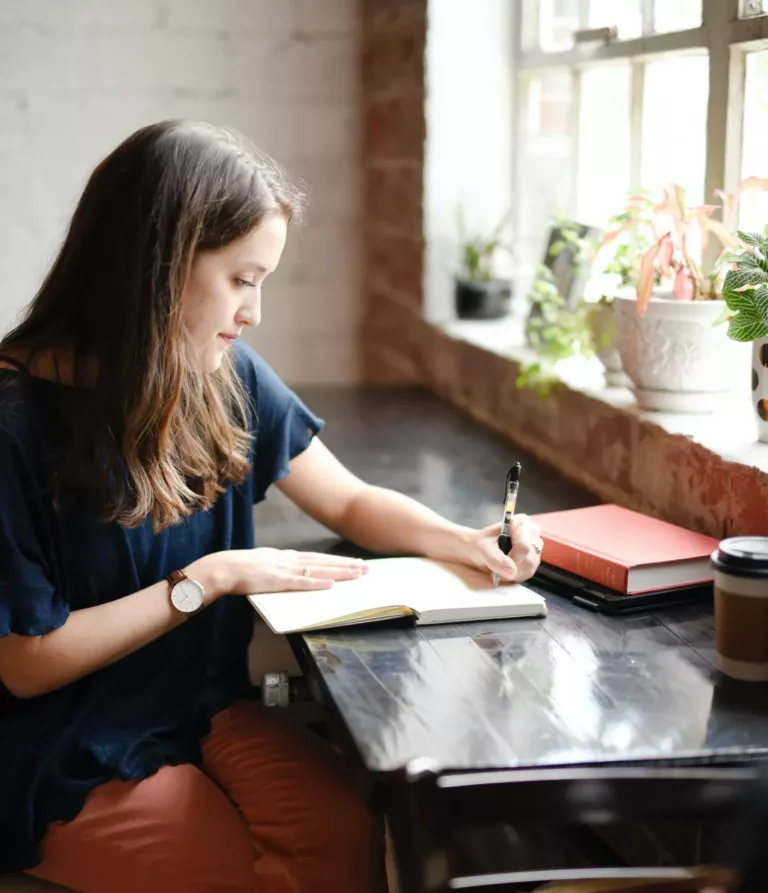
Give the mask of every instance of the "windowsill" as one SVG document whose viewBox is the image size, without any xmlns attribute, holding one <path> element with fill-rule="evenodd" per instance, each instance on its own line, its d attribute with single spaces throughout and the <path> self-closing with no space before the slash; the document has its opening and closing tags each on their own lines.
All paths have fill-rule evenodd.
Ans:
<svg viewBox="0 0 768 893">
<path fill-rule="evenodd" d="M 755 422 L 748 392 L 735 396 L 731 409 L 707 414 L 692 414 L 643 411 L 638 408 L 632 390 L 606 386 L 599 360 L 576 357 L 561 364 L 559 373 L 564 385 L 570 390 L 634 416 L 670 434 L 688 438 L 726 461 L 768 472 L 768 444 L 758 442 Z M 466 321 L 449 321 L 440 327 L 449 338 L 468 343 L 519 364 L 534 361 L 535 353 L 524 342 L 522 321 L 512 316 L 507 319 L 484 322 Z M 745 382 L 748 375 L 748 368 L 745 372 Z"/>
</svg>

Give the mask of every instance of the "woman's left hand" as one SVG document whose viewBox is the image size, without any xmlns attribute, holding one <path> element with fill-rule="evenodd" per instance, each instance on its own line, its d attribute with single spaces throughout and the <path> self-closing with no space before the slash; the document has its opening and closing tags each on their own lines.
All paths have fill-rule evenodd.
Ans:
<svg viewBox="0 0 768 893">
<path fill-rule="evenodd" d="M 497 573 L 503 581 L 514 582 L 522 582 L 533 576 L 539 566 L 542 544 L 539 525 L 524 514 L 518 514 L 513 517 L 510 527 L 510 533 L 513 545 L 508 557 L 498 547 L 498 538 L 501 532 L 501 524 L 494 524 L 484 529 L 475 531 L 469 536 L 465 558 L 466 563 L 483 570 Z"/>
</svg>

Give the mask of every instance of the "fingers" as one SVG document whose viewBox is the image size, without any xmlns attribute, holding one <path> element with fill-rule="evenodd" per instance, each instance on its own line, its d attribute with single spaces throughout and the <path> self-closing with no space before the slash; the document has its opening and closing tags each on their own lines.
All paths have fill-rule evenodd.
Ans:
<svg viewBox="0 0 768 893">
<path fill-rule="evenodd" d="M 518 567 L 512 556 L 505 555 L 500 549 L 496 548 L 487 558 L 487 563 L 492 572 L 499 574 L 500 579 L 511 582 L 515 580 L 518 574 Z"/>
<path fill-rule="evenodd" d="M 368 566 L 362 559 L 339 556 L 333 556 L 321 553 L 305 552 L 294 552 L 296 561 L 300 566 L 315 567 L 353 569 L 359 570 L 363 573 L 368 573 Z"/>
<path fill-rule="evenodd" d="M 338 581 L 359 579 L 367 573 L 367 568 L 357 567 L 347 567 L 315 565 L 305 564 L 303 569 L 300 567 L 298 572 L 305 577 Z M 290 573 L 296 573 L 296 569 L 292 568 Z"/>
<path fill-rule="evenodd" d="M 305 591 L 314 590 L 326 590 L 332 588 L 335 583 L 332 579 L 313 577 L 309 577 L 301 575 L 293 575 L 287 578 L 283 587 L 286 590 L 296 591 L 301 590 Z"/>
<path fill-rule="evenodd" d="M 520 515 L 513 518 L 512 533 L 513 547 L 510 553 L 518 568 L 518 580 L 527 580 L 537 571 L 540 561 L 541 535 L 540 526 L 525 515 Z"/>
<path fill-rule="evenodd" d="M 306 561 L 298 572 L 294 566 L 288 570 L 288 584 L 285 588 L 305 590 L 314 590 L 331 588 L 335 582 L 359 579 L 367 572 L 368 568 L 363 566 L 359 561 L 351 565 L 348 559 L 346 564 L 335 564 L 325 565 Z M 316 556 L 320 559 L 324 556 Z M 302 556 L 298 556 L 300 561 Z"/>
<path fill-rule="evenodd" d="M 294 557 L 288 569 L 291 573 L 299 572 L 305 577 L 337 581 L 352 580 L 357 579 L 368 572 L 369 568 L 361 559 L 335 556 L 330 556 L 325 553 L 294 553 Z"/>
<path fill-rule="evenodd" d="M 518 582 L 528 579 L 534 575 L 539 565 L 539 557 L 531 545 L 519 545 L 513 547 L 511 554 L 516 562 L 518 573 L 516 578 Z"/>
<path fill-rule="evenodd" d="M 540 537 L 540 526 L 527 515 L 521 514 L 513 516 L 512 523 L 512 536 L 513 542 L 531 545 L 538 542 Z"/>
</svg>

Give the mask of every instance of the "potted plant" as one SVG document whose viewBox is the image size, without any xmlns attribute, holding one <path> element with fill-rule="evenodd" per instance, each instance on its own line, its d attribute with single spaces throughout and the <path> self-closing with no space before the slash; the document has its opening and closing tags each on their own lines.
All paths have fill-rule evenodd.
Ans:
<svg viewBox="0 0 768 893">
<path fill-rule="evenodd" d="M 602 340 L 594 336 L 590 318 L 591 306 L 581 300 L 571 306 L 558 290 L 552 270 L 542 263 L 538 268 L 528 296 L 529 304 L 538 311 L 529 317 L 526 327 L 526 335 L 528 343 L 535 353 L 535 359 L 522 365 L 516 381 L 516 387 L 532 387 L 542 399 L 548 397 L 553 387 L 561 382 L 556 368 L 559 363 L 574 356 L 593 357 L 603 346 Z"/>
<path fill-rule="evenodd" d="M 557 367 L 559 363 L 574 356 L 592 357 L 602 344 L 600 335 L 594 336 L 589 309 L 581 297 L 572 295 L 572 282 L 579 278 L 578 273 L 593 254 L 594 248 L 585 228 L 560 215 L 554 220 L 546 253 L 546 261 L 537 266 L 528 297 L 529 310 L 525 330 L 527 344 L 533 349 L 536 358 L 522 365 L 516 383 L 518 387 L 533 387 L 542 398 L 548 396 L 553 385 L 559 382 Z"/>
<path fill-rule="evenodd" d="M 752 342 L 752 370 L 751 381 L 752 403 L 755 413 L 759 440 L 768 444 L 768 227 L 764 234 L 737 232 L 738 237 L 742 245 L 742 252 L 726 257 L 730 267 L 724 278 L 722 292 L 727 308 L 725 316 L 729 324 L 727 335 L 733 340 L 739 342 Z"/>
<path fill-rule="evenodd" d="M 508 222 L 508 213 L 488 235 L 467 235 L 462 215 L 459 211 L 460 257 L 460 269 L 455 279 L 455 308 L 458 319 L 496 319 L 509 315 L 512 295 L 511 278 L 496 276 L 496 255 L 504 246 L 502 236 Z"/>
<path fill-rule="evenodd" d="M 684 412 L 711 412 L 737 388 L 739 368 L 743 360 L 743 347 L 734 341 L 724 342 L 715 326 L 726 306 L 721 291 L 724 276 L 723 255 L 736 244 L 734 226 L 737 200 L 746 189 L 765 188 L 768 182 L 751 178 L 741 184 L 733 195 L 717 192 L 722 203 L 723 221 L 712 218 L 716 205 L 690 206 L 682 186 L 673 186 L 657 201 L 643 195 L 630 198 L 625 217 L 602 241 L 605 246 L 628 230 L 643 232 L 651 244 L 641 258 L 635 292 L 617 291 L 613 301 L 617 316 L 617 345 L 625 372 L 632 381 L 639 406 L 644 409 Z M 721 243 L 720 255 L 708 270 L 704 267 L 711 235 Z"/>
<path fill-rule="evenodd" d="M 603 241 L 603 250 L 598 250 L 595 259 L 596 273 L 588 283 L 589 321 L 596 353 L 605 370 L 606 383 L 610 386 L 621 387 L 631 387 L 631 381 L 623 370 L 621 358 L 616 343 L 617 327 L 613 298 L 618 293 L 627 293 L 636 287 L 642 257 L 650 245 L 641 227 L 630 227 L 625 225 L 637 218 L 639 211 L 635 208 L 630 208 L 609 219 L 608 233 L 610 233 L 623 226 L 622 232 L 615 238 Z M 661 278 L 657 273 L 657 286 Z"/>
</svg>

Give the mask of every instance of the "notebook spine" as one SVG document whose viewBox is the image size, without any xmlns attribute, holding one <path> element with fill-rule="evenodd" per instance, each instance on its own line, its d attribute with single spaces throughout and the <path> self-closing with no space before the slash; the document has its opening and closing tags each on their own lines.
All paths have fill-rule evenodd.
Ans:
<svg viewBox="0 0 768 893">
<path fill-rule="evenodd" d="M 593 553 L 553 539 L 543 535 L 544 556 L 547 563 L 562 570 L 570 572 L 614 591 L 627 593 L 628 586 L 629 568 L 620 562 L 603 555 Z"/>
</svg>

